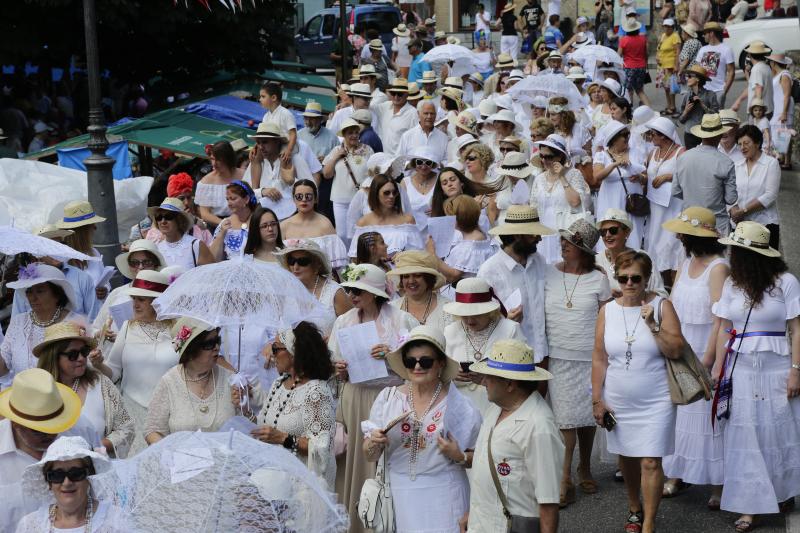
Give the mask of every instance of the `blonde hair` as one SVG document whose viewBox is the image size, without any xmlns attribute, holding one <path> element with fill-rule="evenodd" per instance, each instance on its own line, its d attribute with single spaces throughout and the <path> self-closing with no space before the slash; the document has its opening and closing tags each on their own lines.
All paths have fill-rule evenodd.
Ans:
<svg viewBox="0 0 800 533">
<path fill-rule="evenodd" d="M 494 152 L 487 146 L 481 143 L 477 143 L 468 146 L 465 150 L 463 155 L 464 161 L 469 156 L 474 153 L 487 173 L 495 159 Z"/>
<path fill-rule="evenodd" d="M 551 121 L 547 118 L 543 117 L 532 119 L 530 127 L 530 131 L 535 134 L 539 134 L 545 137 L 553 133 L 554 133 L 555 129 Z"/>
</svg>

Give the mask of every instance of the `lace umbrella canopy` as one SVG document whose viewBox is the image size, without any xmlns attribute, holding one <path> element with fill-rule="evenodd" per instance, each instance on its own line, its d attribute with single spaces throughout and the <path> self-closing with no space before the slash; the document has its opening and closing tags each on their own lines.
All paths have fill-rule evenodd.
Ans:
<svg viewBox="0 0 800 533">
<path fill-rule="evenodd" d="M 216 533 L 229 532 L 252 533 L 335 533 L 347 531 L 349 519 L 346 510 L 336 502 L 335 496 L 324 489 L 318 478 L 287 450 L 281 447 L 260 442 L 236 431 L 225 433 L 179 432 L 170 435 L 132 458 L 115 462 L 112 471 L 95 477 L 92 486 L 99 497 L 111 500 L 123 510 L 133 528 L 143 531 L 170 533 Z"/>
<path fill-rule="evenodd" d="M 61 260 L 77 259 L 83 261 L 92 261 L 96 259 L 86 255 L 66 245 L 53 240 L 35 235 L 21 229 L 9 226 L 0 226 L 0 253 L 11 256 L 22 253 L 27 253 L 37 257 L 52 257 Z"/>
<path fill-rule="evenodd" d="M 544 74 L 535 76 L 528 76 L 514 85 L 508 92 L 516 102 L 532 104 L 536 96 L 543 96 L 549 98 L 556 96 L 561 96 L 568 99 L 568 106 L 570 110 L 575 111 L 582 109 L 583 105 L 583 97 L 573 83 L 563 75 L 553 74 Z"/>
</svg>

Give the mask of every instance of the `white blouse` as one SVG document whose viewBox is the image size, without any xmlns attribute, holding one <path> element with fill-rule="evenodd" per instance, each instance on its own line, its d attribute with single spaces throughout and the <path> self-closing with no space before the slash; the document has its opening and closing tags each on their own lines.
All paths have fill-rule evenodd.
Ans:
<svg viewBox="0 0 800 533">
<path fill-rule="evenodd" d="M 748 212 L 745 216 L 746 220 L 754 221 L 764 225 L 771 224 L 780 224 L 780 220 L 777 203 L 777 199 L 780 187 L 781 173 L 780 167 L 777 159 L 762 152 L 761 156 L 748 173 L 747 161 L 743 160 L 735 164 L 736 184 L 738 196 L 738 207 L 743 208 L 753 200 L 756 199 L 764 206 L 763 210 Z"/>
<path fill-rule="evenodd" d="M 350 246 L 349 253 L 349 257 L 356 257 L 358 237 L 364 233 L 372 232 L 376 232 L 380 233 L 387 247 L 387 253 L 391 256 L 400 251 L 407 250 L 420 250 L 424 249 L 424 244 L 420 233 L 416 224 L 407 224 L 364 226 L 356 227 Z"/>
<path fill-rule="evenodd" d="M 227 205 L 226 194 L 226 189 L 228 184 L 213 184 L 200 182 L 197 186 L 194 201 L 197 206 L 208 207 L 213 214 L 219 217 L 225 217 L 230 215 L 230 211 Z"/>
<path fill-rule="evenodd" d="M 333 182 L 331 186 L 330 198 L 333 203 L 349 203 L 359 188 L 360 185 L 367 176 L 367 161 L 374 153 L 371 147 L 365 144 L 361 144 L 346 156 L 347 165 L 344 158 L 340 158 L 335 164 Z M 323 161 L 323 166 L 330 162 L 338 150 L 330 152 Z M 359 186 L 356 186 L 353 182 L 354 180 Z M 350 173 L 352 170 L 352 178 Z"/>
</svg>

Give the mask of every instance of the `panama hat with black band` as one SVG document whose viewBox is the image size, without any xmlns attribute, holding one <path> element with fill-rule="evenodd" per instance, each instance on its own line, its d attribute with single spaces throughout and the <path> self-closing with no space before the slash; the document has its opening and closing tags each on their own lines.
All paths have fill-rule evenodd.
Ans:
<svg viewBox="0 0 800 533">
<path fill-rule="evenodd" d="M 712 138 L 720 136 L 731 130 L 731 126 L 724 126 L 718 113 L 714 113 L 712 114 L 706 114 L 702 116 L 701 124 L 695 126 L 690 129 L 691 134 L 700 138 Z"/>
</svg>

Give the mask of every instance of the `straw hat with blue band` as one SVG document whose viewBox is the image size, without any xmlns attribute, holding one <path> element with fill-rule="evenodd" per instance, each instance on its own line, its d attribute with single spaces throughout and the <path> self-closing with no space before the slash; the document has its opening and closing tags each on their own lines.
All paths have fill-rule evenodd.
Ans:
<svg viewBox="0 0 800 533">
<path fill-rule="evenodd" d="M 553 375 L 548 371 L 537 367 L 534 361 L 534 353 L 531 347 L 520 341 L 511 339 L 497 341 L 493 344 L 488 357 L 469 366 L 470 371 L 481 374 L 490 375 L 512 380 L 525 381 L 538 381 L 552 379 Z"/>
<path fill-rule="evenodd" d="M 87 225 L 104 222 L 106 219 L 97 215 L 89 202 L 84 200 L 79 200 L 68 203 L 64 207 L 64 215 L 61 221 L 57 222 L 56 225 L 59 229 L 71 229 Z"/>
<path fill-rule="evenodd" d="M 322 117 L 323 115 L 321 104 L 317 102 L 312 100 L 312 101 L 307 102 L 304 112 L 303 111 L 302 116 L 312 118 Z"/>
<path fill-rule="evenodd" d="M 147 208 L 148 215 L 157 228 L 156 217 L 158 211 L 165 211 L 173 213 L 177 216 L 185 218 L 187 231 L 192 228 L 195 222 L 194 216 L 184 210 L 182 201 L 178 198 L 166 197 L 159 206 L 152 206 Z"/>
</svg>

